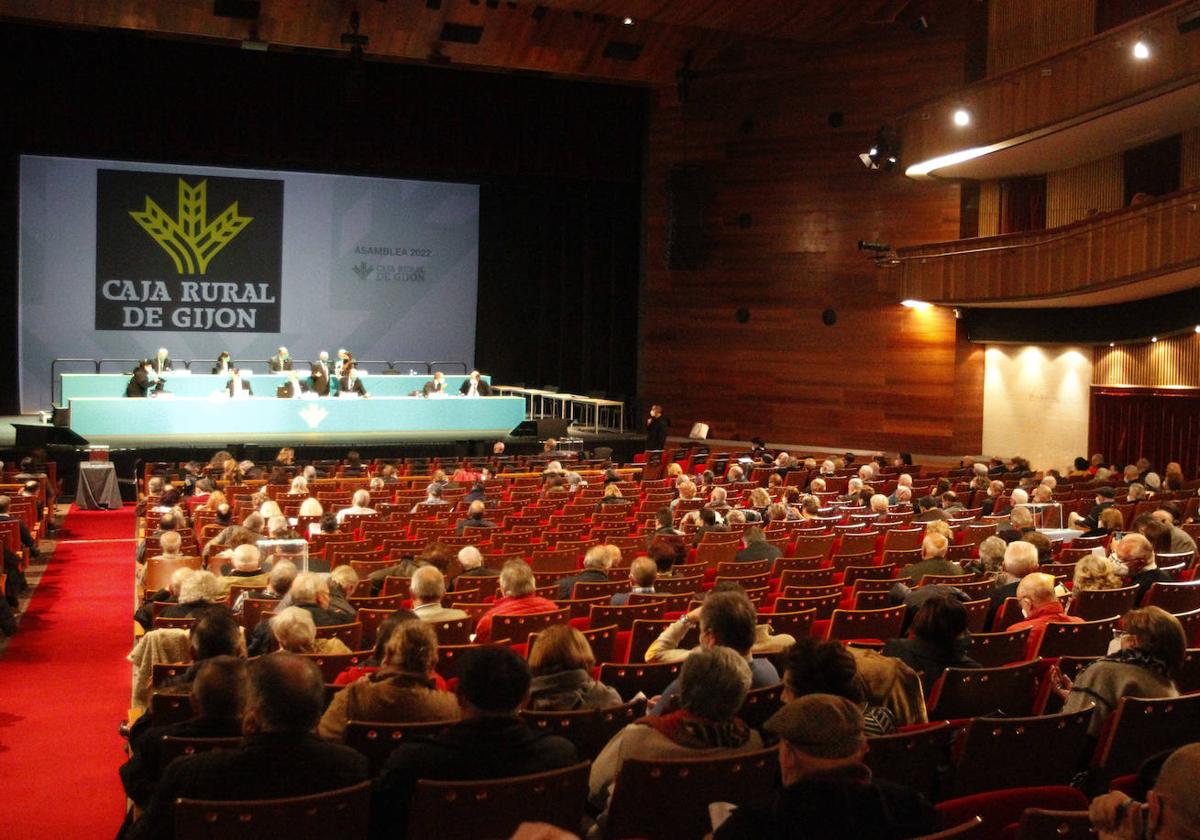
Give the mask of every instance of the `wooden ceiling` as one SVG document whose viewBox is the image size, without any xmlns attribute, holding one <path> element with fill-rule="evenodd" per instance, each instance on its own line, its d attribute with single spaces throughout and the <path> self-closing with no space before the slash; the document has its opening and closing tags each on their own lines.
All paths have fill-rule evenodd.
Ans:
<svg viewBox="0 0 1200 840">
<path fill-rule="evenodd" d="M 365 51 L 368 60 L 430 61 L 431 56 L 462 66 L 656 84 L 671 83 L 689 52 L 693 68 L 699 68 L 729 49 L 744 49 L 760 38 L 812 47 L 844 40 L 864 27 L 899 26 L 916 15 L 913 0 L 591 0 L 547 0 L 539 5 L 528 0 L 442 0 L 434 10 L 426 0 L 262 0 L 257 22 L 214 15 L 214 0 L 36 0 L 0 0 L 0 18 L 69 27 L 127 29 L 168 37 L 240 44 L 253 31 L 274 50 L 312 50 L 346 52 L 340 36 L 348 31 L 352 10 L 360 13 L 360 32 L 370 39 Z M 477 45 L 441 40 L 446 22 L 484 28 Z M 640 46 L 640 54 L 632 61 L 603 55 L 611 41 Z"/>
</svg>

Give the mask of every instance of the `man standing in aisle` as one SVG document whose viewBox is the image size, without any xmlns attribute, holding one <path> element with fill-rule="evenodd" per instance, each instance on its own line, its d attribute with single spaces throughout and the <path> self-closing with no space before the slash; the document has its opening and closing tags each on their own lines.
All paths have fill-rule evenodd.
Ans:
<svg viewBox="0 0 1200 840">
<path fill-rule="evenodd" d="M 665 446 L 669 430 L 670 421 L 663 414 L 661 405 L 656 404 L 651 406 L 650 415 L 646 422 L 646 447 L 647 451 L 662 450 Z"/>
</svg>

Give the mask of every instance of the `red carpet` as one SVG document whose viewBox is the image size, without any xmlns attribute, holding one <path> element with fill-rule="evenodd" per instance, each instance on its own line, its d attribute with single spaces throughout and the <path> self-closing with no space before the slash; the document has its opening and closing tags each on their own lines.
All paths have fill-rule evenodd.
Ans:
<svg viewBox="0 0 1200 840">
<path fill-rule="evenodd" d="M 81 511 L 72 507 L 58 536 L 59 541 L 20 626 L 0 661 L 0 785 L 6 805 L 2 833 L 5 839 L 63 837 L 113 837 L 122 820 L 124 797 L 116 770 L 124 758 L 117 726 L 127 713 L 130 696 L 130 666 L 125 658 L 132 646 L 133 563 L 135 518 L 133 505 L 118 511 Z"/>
</svg>

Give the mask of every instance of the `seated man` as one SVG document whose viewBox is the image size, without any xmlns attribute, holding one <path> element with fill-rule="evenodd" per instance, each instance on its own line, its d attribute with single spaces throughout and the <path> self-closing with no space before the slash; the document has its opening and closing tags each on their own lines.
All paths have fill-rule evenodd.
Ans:
<svg viewBox="0 0 1200 840">
<path fill-rule="evenodd" d="M 362 379 L 358 372 L 355 364 L 349 364 L 342 372 L 339 377 L 338 382 L 339 396 L 344 394 L 353 393 L 361 397 L 367 397 L 369 395 Z"/>
<path fill-rule="evenodd" d="M 1055 578 L 1051 575 L 1035 571 L 1023 577 L 1017 585 L 1016 595 L 1025 619 L 1009 626 L 1006 631 L 1013 632 L 1025 629 L 1031 629 L 1027 650 L 1027 658 L 1034 658 L 1049 623 L 1080 623 L 1085 620 L 1078 616 L 1068 615 L 1055 591 Z"/>
<path fill-rule="evenodd" d="M 433 378 L 425 383 L 422 388 L 422 393 L 425 397 L 440 396 L 445 396 L 446 390 L 444 375 L 440 370 L 433 374 Z"/>
<path fill-rule="evenodd" d="M 143 601 L 140 607 L 135 611 L 134 620 L 147 631 L 151 630 L 153 626 L 153 603 L 158 602 L 167 602 L 178 603 L 179 592 L 183 581 L 197 570 L 184 566 L 175 570 L 169 579 L 167 587 L 153 592 L 147 592 L 143 594 Z"/>
<path fill-rule="evenodd" d="M 296 606 L 310 613 L 316 626 L 330 626 L 348 623 L 346 616 L 330 608 L 330 594 L 327 580 L 319 574 L 312 572 L 298 574 L 288 591 L 289 605 L 281 599 L 278 609 L 284 609 L 288 606 Z M 246 636 L 250 655 L 258 656 L 269 652 L 271 637 L 270 619 L 264 619 Z"/>
<path fill-rule="evenodd" d="M 175 513 L 171 511 L 161 514 L 157 529 L 154 531 L 153 536 L 158 536 L 161 544 L 161 537 L 168 532 L 174 531 L 179 527 L 179 523 Z M 146 544 L 144 540 L 138 543 L 135 559 L 138 564 L 145 563 L 145 558 Z M 4 497 L 0 497 L 0 504 L 2 504 Z"/>
<path fill-rule="evenodd" d="M 300 607 L 291 606 L 279 610 L 269 620 L 271 632 L 280 650 L 292 653 L 307 654 L 345 655 L 352 652 L 341 639 L 334 637 L 318 638 L 315 624 L 311 615 Z"/>
<path fill-rule="evenodd" d="M 245 714 L 242 724 L 243 740 L 242 747 L 183 757 L 173 762 L 167 769 L 143 817 L 131 828 L 130 840 L 174 837 L 174 804 L 179 797 L 207 800 L 255 800 L 304 796 L 352 786 L 368 779 L 367 758 L 344 745 L 322 742 L 312 734 L 320 718 L 324 702 L 324 685 L 320 670 L 310 661 L 288 653 L 259 658 L 250 664 Z"/>
<path fill-rule="evenodd" d="M 922 560 L 904 567 L 900 573 L 900 577 L 911 577 L 914 585 L 920 584 L 922 578 L 926 575 L 964 575 L 962 568 L 957 564 L 946 559 L 949 543 L 945 536 L 938 533 L 929 533 L 924 538 L 922 544 Z"/>
<path fill-rule="evenodd" d="M 429 506 L 442 506 L 450 504 L 443 497 L 443 484 L 435 481 L 430 484 L 427 489 L 427 495 L 425 500 L 415 503 L 409 512 L 416 513 Z"/>
<path fill-rule="evenodd" d="M 1172 503 L 1162 503 L 1151 515 L 1170 529 L 1171 538 L 1170 553 L 1180 553 L 1190 551 L 1194 553 L 1197 551 L 1197 545 L 1192 536 L 1178 526 L 1182 520 L 1182 515 L 1178 506 Z"/>
<path fill-rule="evenodd" d="M 479 371 L 473 370 L 460 386 L 459 390 L 461 394 L 472 397 L 477 396 L 484 397 L 492 395 L 491 385 L 482 379 Z"/>
<path fill-rule="evenodd" d="M 467 517 L 458 521 L 456 525 L 456 532 L 458 536 L 462 536 L 464 531 L 467 527 L 476 528 L 495 528 L 497 524 L 485 518 L 486 509 L 486 505 L 483 501 L 477 500 L 469 503 Z"/>
<path fill-rule="evenodd" d="M 1089 809 L 1090 819 L 1101 840 L 1138 840 L 1152 837 L 1158 840 L 1196 840 L 1200 823 L 1200 743 L 1192 743 L 1177 749 L 1163 762 L 1153 786 L 1147 794 L 1147 802 L 1143 804 L 1118 791 L 1106 793 L 1093 800 Z"/>
<path fill-rule="evenodd" d="M 330 609 L 345 615 L 344 622 L 349 623 L 355 621 L 357 610 L 348 600 L 355 594 L 359 581 L 358 574 L 350 564 L 343 564 L 332 570 L 327 579 L 330 596 Z"/>
<path fill-rule="evenodd" d="M 453 588 L 460 589 L 486 588 L 490 585 L 494 585 L 494 581 L 477 580 L 480 579 L 499 578 L 500 572 L 485 565 L 482 553 L 474 545 L 461 548 L 457 555 L 457 560 L 463 571 L 452 581 Z"/>
<path fill-rule="evenodd" d="M 346 516 L 351 515 L 368 515 L 375 514 L 376 510 L 370 507 L 371 499 L 370 492 L 365 489 L 360 489 L 355 491 L 352 497 L 352 506 L 337 511 L 336 518 L 339 525 L 343 522 Z"/>
<path fill-rule="evenodd" d="M 265 588 L 253 593 L 253 598 L 277 600 L 282 599 L 287 593 L 298 574 L 298 569 L 292 561 L 284 560 L 274 564 L 268 575 Z M 233 606 L 234 613 L 240 615 L 244 607 L 246 594 L 244 591 Z"/>
<path fill-rule="evenodd" d="M 1025 539 L 1027 535 L 1036 531 L 1033 520 L 1032 510 L 1023 503 L 1014 507 L 1010 515 L 1010 527 L 999 531 L 997 535 L 1009 543 Z"/>
<path fill-rule="evenodd" d="M 446 595 L 445 579 L 442 573 L 435 565 L 421 566 L 413 573 L 409 588 L 413 603 L 412 611 L 423 621 L 434 622 L 456 621 L 468 618 L 468 614 L 462 610 L 443 607 L 440 600 Z"/>
<path fill-rule="evenodd" d="M 570 766 L 578 761 L 574 744 L 559 736 L 531 730 L 517 714 L 529 696 L 531 677 L 526 661 L 506 647 L 486 646 L 467 652 L 461 667 L 457 694 L 462 720 L 440 735 L 406 739 L 392 752 L 377 783 L 372 800 L 372 836 L 395 836 L 407 827 L 409 802 L 418 779 L 461 780 L 493 779 L 538 773 Z"/>
<path fill-rule="evenodd" d="M 164 769 L 162 761 L 162 737 L 167 736 L 193 738 L 224 738 L 241 736 L 241 720 L 245 698 L 246 662 L 234 656 L 222 655 L 203 660 L 196 668 L 196 676 L 191 687 L 191 702 L 197 717 L 177 723 L 146 728 L 129 741 L 131 758 L 119 770 L 126 794 L 140 808 L 146 808 Z"/>
<path fill-rule="evenodd" d="M 280 346 L 276 355 L 269 358 L 269 368 L 270 372 L 275 373 L 293 370 L 293 362 L 286 347 Z"/>
<path fill-rule="evenodd" d="M 230 589 L 233 585 L 260 587 L 266 586 L 268 581 L 268 570 L 262 566 L 260 552 L 257 546 L 253 544 L 243 544 L 234 549 L 231 560 L 232 572 L 217 579 L 218 593 L 223 597 L 228 596 Z"/>
<path fill-rule="evenodd" d="M 763 728 L 779 737 L 779 758 L 783 788 L 775 792 L 769 805 L 739 807 L 715 830 L 714 840 L 726 840 L 791 837 L 796 826 L 822 826 L 817 836 L 828 838 L 889 837 L 914 837 L 933 833 L 940 829 L 938 816 L 932 805 L 918 792 L 889 781 L 874 778 L 863 762 L 867 747 L 860 710 L 848 699 L 828 694 L 811 694 L 790 701 L 770 718 Z"/>
<path fill-rule="evenodd" d="M 1117 571 L 1128 579 L 1130 585 L 1136 584 L 1139 588 L 1137 601 L 1142 602 L 1151 587 L 1155 582 L 1169 583 L 1173 580 L 1170 574 L 1159 569 L 1156 564 L 1156 552 L 1147 537 L 1139 533 L 1131 533 L 1125 535 L 1115 546 L 1114 553 L 1118 561 L 1124 568 Z"/>
<path fill-rule="evenodd" d="M 1068 517 L 1069 527 L 1079 530 L 1087 531 L 1095 529 L 1099 526 L 1100 515 L 1104 510 L 1115 506 L 1115 489 L 1109 486 L 1097 488 L 1094 500 L 1095 503 L 1086 516 L 1081 516 L 1073 511 Z"/>
<path fill-rule="evenodd" d="M 748 661 L 752 678 L 751 689 L 779 684 L 779 674 L 769 659 L 750 657 L 757 637 L 756 612 L 753 604 L 743 591 L 724 591 L 710 593 L 700 607 L 685 615 L 671 625 L 651 644 L 646 653 L 646 662 L 670 662 L 685 661 L 690 651 L 677 647 L 692 626 L 699 625 L 701 649 L 719 646 L 732 648 Z M 675 680 L 665 690 L 649 714 L 657 716 L 672 710 L 679 691 L 679 681 Z M 790 647 L 796 640 L 790 636 L 783 634 L 771 638 L 773 645 L 779 649 Z"/>
<path fill-rule="evenodd" d="M 630 592 L 614 594 L 611 599 L 611 604 L 615 606 L 623 606 L 629 604 L 630 594 L 655 594 L 654 585 L 657 579 L 658 569 L 657 562 L 649 557 L 643 556 L 635 559 L 630 566 L 629 580 L 631 585 Z"/>
<path fill-rule="evenodd" d="M 148 559 L 153 560 L 178 560 L 183 556 L 181 552 L 182 539 L 179 533 L 173 530 L 164 532 L 159 536 L 159 544 L 160 552 Z"/>
<path fill-rule="evenodd" d="M 587 551 L 583 564 L 583 569 L 580 573 L 560 578 L 558 582 L 558 600 L 572 599 L 574 586 L 578 582 L 606 582 L 610 580 L 607 573 L 613 564 L 613 558 L 604 545 L 594 545 Z"/>
<path fill-rule="evenodd" d="M 735 560 L 739 562 L 750 562 L 764 560 L 774 560 L 783 554 L 782 550 L 768 542 L 762 529 L 755 525 L 751 525 L 743 532 L 742 547 L 735 556 Z"/>
<path fill-rule="evenodd" d="M 196 571 L 185 577 L 180 586 L 178 603 L 168 606 L 160 613 L 160 617 L 169 618 L 188 618 L 203 610 L 218 606 L 224 607 L 223 598 L 220 592 L 217 577 L 208 571 Z"/>
<path fill-rule="evenodd" d="M 1020 580 L 1029 574 L 1037 571 L 1039 567 L 1039 556 L 1037 548 L 1031 543 L 1021 540 L 1008 544 L 1004 553 L 1002 571 L 995 579 L 995 585 L 988 594 L 990 601 L 984 627 L 991 628 L 995 616 L 1009 597 L 1016 597 Z"/>
<path fill-rule="evenodd" d="M 521 560 L 509 560 L 503 567 L 499 578 L 501 597 L 479 620 L 476 627 L 475 643 L 482 644 L 491 641 L 492 621 L 496 615 L 513 615 L 530 614 L 555 611 L 559 608 L 555 602 L 536 595 L 536 581 L 532 570 L 528 564 Z"/>
</svg>

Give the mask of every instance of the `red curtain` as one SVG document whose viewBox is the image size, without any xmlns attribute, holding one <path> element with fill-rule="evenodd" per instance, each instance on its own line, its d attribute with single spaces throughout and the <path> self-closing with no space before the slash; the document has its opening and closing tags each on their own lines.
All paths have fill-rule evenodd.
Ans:
<svg viewBox="0 0 1200 840">
<path fill-rule="evenodd" d="M 1200 389 L 1176 390 L 1172 389 L 1126 388 L 1119 389 L 1094 387 L 1092 391 L 1089 431 L 1089 453 L 1102 452 L 1109 463 L 1124 465 L 1135 462 L 1140 457 L 1147 457 L 1161 475 L 1167 463 L 1175 460 L 1180 463 L 1187 478 L 1195 478 L 1200 470 Z"/>
</svg>

